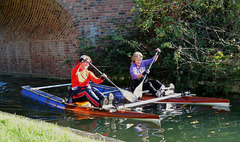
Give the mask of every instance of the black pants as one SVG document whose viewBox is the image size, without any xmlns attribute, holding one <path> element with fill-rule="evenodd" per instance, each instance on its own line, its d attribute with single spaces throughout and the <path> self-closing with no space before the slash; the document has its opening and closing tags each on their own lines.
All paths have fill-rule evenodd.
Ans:
<svg viewBox="0 0 240 142">
<path fill-rule="evenodd" d="M 155 95 L 157 91 L 161 88 L 162 84 L 160 81 L 156 80 L 151 80 L 145 79 L 143 85 L 143 90 L 149 90 L 152 95 Z M 131 87 L 131 91 L 133 92 L 137 86 L 141 83 L 142 79 L 134 79 L 136 80 L 132 80 Z"/>
<path fill-rule="evenodd" d="M 87 87 L 79 87 L 73 91 L 70 91 L 69 94 L 68 103 L 81 102 L 85 101 L 89 101 L 93 106 L 97 107 L 101 107 L 101 103 L 103 99 L 105 96 L 97 89 L 93 87 L 89 86 Z"/>
</svg>

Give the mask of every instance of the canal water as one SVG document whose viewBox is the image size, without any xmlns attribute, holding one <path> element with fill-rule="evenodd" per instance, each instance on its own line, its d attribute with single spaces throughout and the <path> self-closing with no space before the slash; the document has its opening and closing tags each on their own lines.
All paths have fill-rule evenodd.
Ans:
<svg viewBox="0 0 240 142">
<path fill-rule="evenodd" d="M 203 142 L 235 142 L 240 140 L 240 109 L 239 105 L 240 99 L 239 95 L 235 94 L 228 95 L 231 102 L 231 107 L 229 108 L 218 109 L 205 106 L 184 106 L 180 105 L 176 106 L 164 105 L 150 105 L 143 108 L 137 108 L 136 111 L 141 111 L 161 115 L 161 122 L 144 121 L 121 118 L 102 118 L 86 116 L 80 114 L 76 114 L 68 111 L 62 111 L 38 104 L 22 97 L 21 94 L 21 86 L 29 85 L 33 87 L 70 83 L 70 80 L 59 80 L 12 76 L 0 76 L 0 111 L 2 111 L 24 116 L 34 119 L 38 119 L 63 126 L 98 134 L 129 142 L 133 141 L 144 142 L 161 142 L 165 141 L 170 142 Z M 62 97 L 67 97 L 66 87 L 60 87 L 62 88 L 46 89 L 43 91 Z"/>
</svg>

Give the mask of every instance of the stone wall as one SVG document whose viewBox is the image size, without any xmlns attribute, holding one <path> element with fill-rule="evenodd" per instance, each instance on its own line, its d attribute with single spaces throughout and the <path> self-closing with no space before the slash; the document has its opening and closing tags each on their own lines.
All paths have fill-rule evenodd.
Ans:
<svg viewBox="0 0 240 142">
<path fill-rule="evenodd" d="M 133 15 L 128 13 L 134 4 L 131 0 L 55 0 L 0 0 L 0 74 L 25 74 L 49 77 L 70 77 L 70 72 L 78 60 L 78 56 L 75 52 L 79 47 L 81 40 L 78 38 L 91 38 L 92 42 L 97 45 L 99 37 L 113 32 L 121 25 L 131 24 Z M 71 61 L 67 64 L 63 64 L 67 61 Z"/>
</svg>

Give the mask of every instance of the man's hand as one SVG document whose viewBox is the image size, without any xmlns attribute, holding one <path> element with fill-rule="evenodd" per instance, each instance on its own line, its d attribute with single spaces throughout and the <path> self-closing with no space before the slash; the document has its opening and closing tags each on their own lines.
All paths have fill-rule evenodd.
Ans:
<svg viewBox="0 0 240 142">
<path fill-rule="evenodd" d="M 103 81 L 106 77 L 107 79 L 107 76 L 104 72 L 101 76 L 101 78 Z"/>
<path fill-rule="evenodd" d="M 161 51 L 158 47 L 157 49 L 154 50 L 158 52 L 157 54 L 159 55 Z"/>
</svg>

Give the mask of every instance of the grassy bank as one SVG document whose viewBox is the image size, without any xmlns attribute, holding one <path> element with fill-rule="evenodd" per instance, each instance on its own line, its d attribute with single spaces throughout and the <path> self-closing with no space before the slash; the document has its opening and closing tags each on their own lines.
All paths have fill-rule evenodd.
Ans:
<svg viewBox="0 0 240 142">
<path fill-rule="evenodd" d="M 57 125 L 49 123 L 42 121 L 34 120 L 20 116 L 15 115 L 2 112 L 0 112 L 0 141 L 7 141 L 16 142 L 29 141 L 34 142 L 41 141 L 45 141 L 45 142 L 49 141 L 54 142 L 52 141 L 59 142 L 93 142 L 106 141 L 105 139 L 99 140 L 100 139 L 89 138 L 93 136 L 90 135 L 86 136 L 86 135 L 83 137 L 74 133 L 68 128 L 61 127 Z"/>
</svg>

